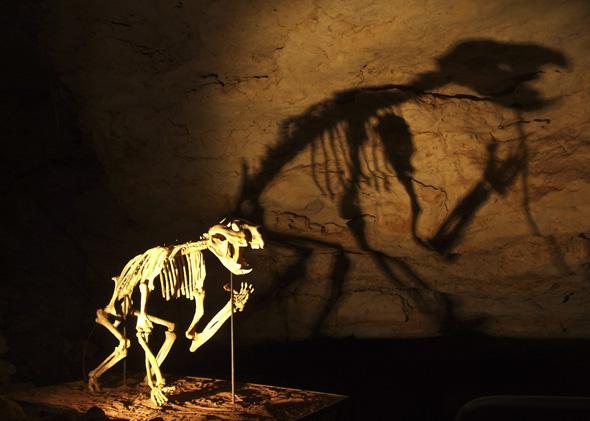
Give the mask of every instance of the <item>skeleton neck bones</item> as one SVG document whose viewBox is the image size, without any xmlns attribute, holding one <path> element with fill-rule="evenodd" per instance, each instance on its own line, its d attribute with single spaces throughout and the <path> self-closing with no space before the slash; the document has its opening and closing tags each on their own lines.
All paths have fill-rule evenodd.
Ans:
<svg viewBox="0 0 590 421">
<path fill-rule="evenodd" d="M 119 276 L 112 278 L 115 282 L 112 298 L 105 308 L 97 310 L 96 322 L 107 328 L 119 341 L 119 345 L 101 364 L 89 373 L 89 389 L 98 390 L 98 378 L 105 372 L 126 356 L 130 343 L 116 328 L 130 314 L 137 316 L 136 328 L 138 341 L 144 350 L 146 358 L 147 382 L 151 389 L 151 400 L 159 406 L 167 401 L 165 383 L 159 368 L 165 359 L 176 337 L 175 324 L 147 313 L 146 308 L 150 294 L 156 289 L 155 279 L 159 277 L 159 284 L 162 297 L 167 300 L 183 297 L 195 301 L 195 314 L 184 336 L 192 340 L 190 351 L 193 352 L 215 334 L 221 326 L 231 315 L 232 310 L 242 311 L 250 295 L 254 290 L 250 284 L 242 283 L 240 291 L 234 291 L 232 304 L 231 300 L 220 310 L 200 333 L 195 332 L 195 326 L 203 315 L 205 292 L 203 288 L 206 271 L 202 252 L 208 248 L 230 272 L 237 275 L 247 274 L 252 270 L 242 257 L 241 248 L 261 249 L 265 245 L 257 227 L 238 219 L 228 221 L 223 220 L 201 236 L 200 240 L 167 247 L 155 247 L 133 258 L 127 263 Z M 148 346 L 148 339 L 154 323 L 165 326 L 167 330 L 165 340 L 158 354 L 154 356 Z M 136 286 L 140 293 L 140 310 L 134 309 L 131 297 Z M 109 316 L 114 318 L 113 322 L 109 321 Z M 117 303 L 121 308 L 117 312 Z"/>
</svg>

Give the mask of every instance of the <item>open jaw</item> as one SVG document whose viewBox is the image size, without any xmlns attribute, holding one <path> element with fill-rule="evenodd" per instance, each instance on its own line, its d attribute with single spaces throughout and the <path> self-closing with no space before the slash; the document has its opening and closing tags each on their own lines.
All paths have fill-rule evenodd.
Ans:
<svg viewBox="0 0 590 421">
<path fill-rule="evenodd" d="M 244 256 L 245 252 L 249 247 L 239 247 L 235 248 L 231 243 L 228 246 L 228 250 L 229 264 L 228 268 L 233 274 L 240 275 L 250 273 L 253 269 L 249 262 L 248 262 Z"/>
<path fill-rule="evenodd" d="M 245 274 L 249 273 L 254 269 L 250 262 L 250 258 L 254 250 L 262 249 L 264 247 L 261 240 L 253 241 L 250 235 L 249 237 L 247 245 L 240 246 L 230 243 L 228 245 L 227 255 L 231 261 L 233 266 L 237 269 L 237 271 L 231 270 L 235 274 Z"/>
<path fill-rule="evenodd" d="M 239 254 L 237 261 L 238 265 L 240 266 L 241 270 L 247 270 L 249 273 L 252 269 L 252 267 L 251 266 L 242 255 L 243 254 L 239 252 L 238 254 Z"/>
<path fill-rule="evenodd" d="M 229 222 L 222 220 L 221 223 L 210 228 L 206 238 L 210 240 L 208 247 L 217 257 L 226 268 L 234 274 L 239 275 L 250 273 L 253 269 L 248 260 L 244 254 L 251 250 L 264 249 L 264 242 L 257 226 L 250 225 L 240 219 L 236 219 Z"/>
</svg>

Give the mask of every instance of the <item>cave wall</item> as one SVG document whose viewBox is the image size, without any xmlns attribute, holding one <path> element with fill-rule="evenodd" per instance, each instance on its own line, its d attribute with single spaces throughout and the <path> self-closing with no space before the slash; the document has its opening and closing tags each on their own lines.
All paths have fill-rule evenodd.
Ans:
<svg viewBox="0 0 590 421">
<path fill-rule="evenodd" d="M 241 333 L 250 340 L 307 338 L 313 335 L 371 337 L 415 337 L 470 330 L 493 335 L 539 337 L 586 337 L 590 332 L 588 276 L 590 257 L 590 170 L 588 88 L 590 33 L 585 29 L 590 12 L 587 2 L 517 1 L 472 2 L 344 1 L 276 1 L 84 2 L 53 1 L 43 12 L 42 56 L 54 69 L 58 85 L 75 97 L 78 119 L 107 179 L 104 199 L 89 199 L 94 210 L 113 202 L 128 224 L 114 217 L 100 221 L 97 230 L 107 226 L 115 234 L 78 242 L 86 254 L 97 257 L 103 273 L 115 272 L 133 252 L 114 258 L 113 240 L 121 253 L 136 246 L 194 238 L 223 215 L 234 214 L 262 222 L 269 240 L 264 252 L 252 257 L 257 267 L 247 278 L 257 285 L 250 312 L 245 312 Z"/>
</svg>

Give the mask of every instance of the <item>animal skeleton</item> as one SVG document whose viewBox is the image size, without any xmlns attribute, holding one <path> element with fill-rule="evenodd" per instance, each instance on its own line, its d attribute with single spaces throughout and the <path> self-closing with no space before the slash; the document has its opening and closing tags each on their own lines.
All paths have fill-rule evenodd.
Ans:
<svg viewBox="0 0 590 421">
<path fill-rule="evenodd" d="M 154 247 L 141 254 L 136 256 L 127 263 L 119 276 L 112 278 L 115 283 L 113 295 L 107 306 L 97 310 L 96 322 L 109 330 L 119 341 L 113 352 L 99 365 L 89 373 L 88 388 L 93 391 L 99 391 L 98 378 L 117 363 L 126 357 L 130 342 L 117 328 L 130 313 L 137 317 L 136 330 L 137 339 L 145 354 L 146 380 L 151 390 L 150 396 L 154 403 L 160 406 L 168 400 L 165 393 L 171 389 L 166 387 L 160 368 L 176 339 L 175 324 L 147 313 L 146 308 L 149 296 L 157 288 L 154 281 L 158 277 L 162 297 L 167 300 L 183 297 L 195 301 L 195 313 L 185 335 L 191 342 L 190 351 L 193 352 L 211 338 L 231 315 L 232 311 L 242 311 L 250 295 L 254 290 L 251 284 L 242 282 L 239 291 L 233 291 L 233 305 L 231 300 L 220 310 L 200 333 L 196 332 L 196 325 L 203 315 L 205 293 L 203 286 L 206 273 L 202 250 L 209 249 L 231 273 L 238 275 L 247 274 L 253 270 L 241 256 L 241 248 L 263 249 L 264 242 L 257 226 L 251 225 L 240 219 L 224 220 L 201 235 L 200 240 L 167 247 Z M 149 336 L 154 323 L 166 327 L 165 340 L 156 356 L 151 351 L 148 346 Z M 140 310 L 132 308 L 132 293 L 137 286 L 140 293 Z M 113 316 L 114 322 L 109 321 L 109 316 Z"/>
</svg>

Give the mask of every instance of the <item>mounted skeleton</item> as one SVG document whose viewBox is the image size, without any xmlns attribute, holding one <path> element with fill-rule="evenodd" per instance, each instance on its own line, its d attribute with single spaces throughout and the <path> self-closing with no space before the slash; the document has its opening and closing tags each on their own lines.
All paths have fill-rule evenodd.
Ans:
<svg viewBox="0 0 590 421">
<path fill-rule="evenodd" d="M 232 306 L 235 311 L 242 311 L 250 295 L 254 290 L 250 284 L 242 283 L 240 290 L 233 292 L 233 306 L 230 300 L 213 318 L 200 333 L 196 333 L 196 325 L 204 314 L 204 281 L 206 273 L 202 250 L 209 249 L 232 274 L 241 275 L 253 271 L 241 256 L 241 248 L 263 249 L 264 243 L 257 227 L 238 219 L 228 221 L 223 220 L 201 236 L 200 240 L 167 247 L 155 247 L 135 257 L 128 262 L 118 277 L 113 277 L 115 284 L 113 295 L 107 306 L 97 310 L 96 322 L 104 326 L 118 339 L 119 343 L 112 353 L 98 366 L 89 373 L 88 389 L 95 391 L 99 390 L 98 378 L 117 363 L 126 357 L 130 343 L 117 328 L 128 315 L 137 316 L 136 333 L 138 341 L 145 353 L 146 379 L 151 391 L 151 398 L 158 406 L 167 401 L 165 381 L 159 368 L 168 354 L 176 338 L 175 323 L 147 314 L 146 307 L 150 295 L 156 288 L 156 278 L 159 278 L 159 285 L 162 296 L 166 301 L 183 297 L 195 301 L 195 313 L 185 335 L 191 342 L 190 351 L 193 352 L 213 336 L 227 319 L 231 316 Z M 151 351 L 148 346 L 148 339 L 154 323 L 166 327 L 165 340 L 156 356 Z M 136 287 L 140 290 L 140 310 L 133 308 L 132 295 Z M 109 316 L 113 316 L 114 322 L 109 321 Z"/>
</svg>

